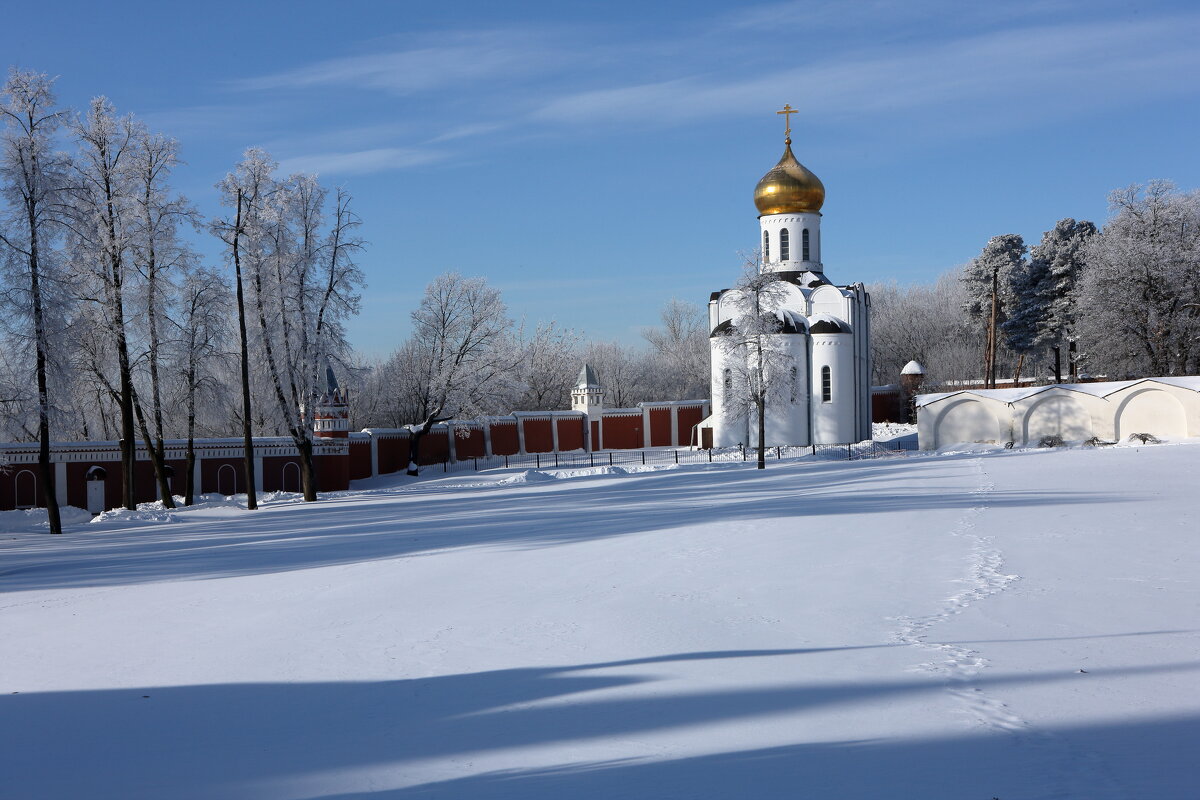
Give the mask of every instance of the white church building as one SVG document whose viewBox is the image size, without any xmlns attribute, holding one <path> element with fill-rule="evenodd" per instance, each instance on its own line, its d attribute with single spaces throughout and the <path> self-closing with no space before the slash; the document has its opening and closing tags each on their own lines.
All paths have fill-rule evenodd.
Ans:
<svg viewBox="0 0 1200 800">
<path fill-rule="evenodd" d="M 850 443 L 871 438 L 870 335 L 870 299 L 862 283 L 838 286 L 827 277 L 822 259 L 821 211 L 826 190 L 818 177 L 797 161 L 792 151 L 789 124 L 782 159 L 759 180 L 754 193 L 760 229 L 760 271 L 777 279 L 779 285 L 758 296 L 764 311 L 776 316 L 778 332 L 768 334 L 766 348 L 773 352 L 765 379 L 772 395 L 766 405 L 765 441 L 768 446 Z M 739 376 L 747 375 L 748 351 L 735 347 L 739 323 L 749 311 L 746 292 L 734 288 L 712 293 L 709 303 L 712 414 L 699 424 L 700 446 L 753 445 L 757 440 L 757 416 L 741 401 Z M 785 118 L 794 111 L 785 105 Z"/>
</svg>

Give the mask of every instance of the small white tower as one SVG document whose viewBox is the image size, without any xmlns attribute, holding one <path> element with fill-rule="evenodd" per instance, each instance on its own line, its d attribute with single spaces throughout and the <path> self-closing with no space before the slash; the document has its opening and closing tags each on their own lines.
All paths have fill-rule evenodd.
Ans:
<svg viewBox="0 0 1200 800">
<path fill-rule="evenodd" d="M 603 392 L 593 368 L 585 363 L 579 375 L 576 386 L 571 391 L 571 410 L 587 414 L 589 418 L 597 418 L 601 415 L 603 408 Z"/>
<path fill-rule="evenodd" d="M 331 367 L 326 366 L 327 389 L 313 406 L 313 436 L 324 439 L 333 438 L 348 438 L 349 429 L 348 400 L 345 392 L 339 388 Z"/>
</svg>

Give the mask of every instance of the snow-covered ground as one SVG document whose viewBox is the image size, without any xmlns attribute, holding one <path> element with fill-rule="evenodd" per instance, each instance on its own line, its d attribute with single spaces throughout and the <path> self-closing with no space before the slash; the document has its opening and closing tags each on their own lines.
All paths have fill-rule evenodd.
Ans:
<svg viewBox="0 0 1200 800">
<path fill-rule="evenodd" d="M 843 463 L 771 461 L 766 472 L 738 463 L 666 468 L 471 473 L 378 479 L 312 506 L 278 495 L 253 514 L 215 497 L 194 510 L 117 512 L 90 523 L 75 518 L 62 538 L 44 535 L 24 511 L 0 519 L 0 782 L 3 798 L 523 798 L 868 798 L 875 800 L 1200 798 L 1200 526 L 1196 518 L 1200 443 L 1140 447 L 946 454 Z"/>
</svg>

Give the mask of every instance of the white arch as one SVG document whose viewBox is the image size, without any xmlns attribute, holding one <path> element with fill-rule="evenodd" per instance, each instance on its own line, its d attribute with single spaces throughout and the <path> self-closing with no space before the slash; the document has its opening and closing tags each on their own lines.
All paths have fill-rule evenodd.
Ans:
<svg viewBox="0 0 1200 800">
<path fill-rule="evenodd" d="M 15 507 L 19 509 L 26 508 L 32 508 L 37 506 L 37 480 L 35 474 L 30 470 L 25 469 L 17 473 L 14 478 L 14 493 Z"/>
<path fill-rule="evenodd" d="M 1035 444 L 1049 436 L 1059 436 L 1065 441 L 1084 441 L 1093 437 L 1093 432 L 1091 415 L 1078 399 L 1067 394 L 1050 392 L 1031 406 L 1024 416 L 1023 423 L 1023 435 L 1025 444 Z"/>
<path fill-rule="evenodd" d="M 949 405 L 939 416 L 934 425 L 934 446 L 939 447 L 960 442 L 1001 441 L 1000 423 L 993 412 L 981 401 L 971 398 L 964 398 Z"/>
<path fill-rule="evenodd" d="M 296 462 L 288 462 L 283 465 L 281 481 L 281 490 L 283 491 L 300 493 L 301 489 L 300 468 Z"/>
<path fill-rule="evenodd" d="M 236 494 L 237 473 L 235 468 L 229 464 L 225 464 L 220 466 L 217 473 L 217 493 L 228 496 Z M 225 491 L 228 486 L 229 491 Z"/>
<path fill-rule="evenodd" d="M 1180 401 L 1167 391 L 1154 387 L 1147 387 L 1131 394 L 1121 402 L 1117 409 L 1115 429 L 1118 442 L 1132 433 L 1149 433 L 1161 438 L 1174 439 L 1187 437 L 1187 425 L 1185 409 Z"/>
</svg>

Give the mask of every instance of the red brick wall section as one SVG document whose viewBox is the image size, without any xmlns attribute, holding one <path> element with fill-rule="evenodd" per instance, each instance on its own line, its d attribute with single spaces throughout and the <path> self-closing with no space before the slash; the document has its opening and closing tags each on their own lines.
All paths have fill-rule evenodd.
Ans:
<svg viewBox="0 0 1200 800">
<path fill-rule="evenodd" d="M 286 491 L 298 493 L 302 491 L 302 481 L 300 473 L 300 456 L 278 456 L 264 457 L 262 461 L 262 484 L 264 492 Z M 288 469 L 287 464 L 295 465 Z"/>
<path fill-rule="evenodd" d="M 570 417 L 556 419 L 555 422 L 558 427 L 559 447 L 560 452 L 583 449 L 583 425 L 587 423 L 585 419 Z"/>
<path fill-rule="evenodd" d="M 649 410 L 650 434 L 650 447 L 663 447 L 672 445 L 671 414 L 670 408 L 654 408 Z"/>
<path fill-rule="evenodd" d="M 687 406 L 678 408 L 677 424 L 678 428 L 678 441 L 681 446 L 699 445 L 699 440 L 693 441 L 693 428 L 704 419 L 703 406 Z"/>
<path fill-rule="evenodd" d="M 409 459 L 409 437 L 389 437 L 380 439 L 378 445 L 379 470 L 381 474 L 392 473 L 405 470 Z"/>
<path fill-rule="evenodd" d="M 314 469 L 316 473 L 317 492 L 344 491 L 349 488 L 349 459 L 343 456 L 314 456 Z"/>
<path fill-rule="evenodd" d="M 524 426 L 525 444 L 525 452 L 530 453 L 553 452 L 553 433 L 550 419 L 536 419 L 526 418 L 521 420 Z"/>
<path fill-rule="evenodd" d="M 604 416 L 602 420 L 603 426 L 603 443 L 605 449 L 637 449 L 643 447 L 642 419 L 640 415 Z"/>
<path fill-rule="evenodd" d="M 41 506 L 40 476 L 37 463 L 30 464 L 11 464 L 6 472 L 0 473 L 0 510 L 12 510 L 16 508 L 18 475 L 20 482 L 23 505 L 30 486 L 33 490 L 32 498 L 36 506 Z"/>
<path fill-rule="evenodd" d="M 448 458 L 447 435 L 445 429 L 432 430 L 420 442 L 419 465 L 426 465 L 445 462 Z"/>
<path fill-rule="evenodd" d="M 485 442 L 483 428 L 465 427 L 455 429 L 455 446 L 456 456 L 460 461 L 478 457 L 483 457 L 485 453 Z"/>
<path fill-rule="evenodd" d="M 371 444 L 369 440 L 358 440 L 352 439 L 350 445 L 350 480 L 358 480 L 371 477 L 372 472 L 371 455 Z"/>
<path fill-rule="evenodd" d="M 601 449 L 600 420 L 591 420 L 591 447 L 593 451 Z"/>
<path fill-rule="evenodd" d="M 872 394 L 872 422 L 899 422 L 899 392 L 887 392 L 885 393 Z"/>
<path fill-rule="evenodd" d="M 205 458 L 201 464 L 201 477 L 202 493 L 219 493 L 230 494 L 229 490 L 232 483 L 233 493 L 245 493 L 243 458 Z M 222 467 L 227 465 L 233 467 L 231 480 L 229 470 L 222 471 Z"/>
<path fill-rule="evenodd" d="M 515 422 L 505 422 L 501 423 L 493 423 L 490 427 L 490 432 L 492 447 L 492 454 L 497 455 L 512 455 L 519 452 L 519 442 L 517 428 Z"/>
</svg>

